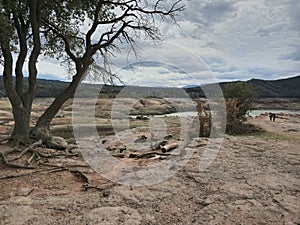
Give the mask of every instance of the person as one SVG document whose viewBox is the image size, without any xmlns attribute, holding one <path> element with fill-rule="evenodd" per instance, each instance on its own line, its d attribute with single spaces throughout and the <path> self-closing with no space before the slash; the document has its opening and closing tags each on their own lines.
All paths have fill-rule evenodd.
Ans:
<svg viewBox="0 0 300 225">
<path fill-rule="evenodd" d="M 269 113 L 270 122 L 271 121 L 275 121 L 276 116 L 275 113 Z"/>
<path fill-rule="evenodd" d="M 276 116 L 276 114 L 274 112 L 272 116 L 272 120 L 274 123 Z"/>
</svg>

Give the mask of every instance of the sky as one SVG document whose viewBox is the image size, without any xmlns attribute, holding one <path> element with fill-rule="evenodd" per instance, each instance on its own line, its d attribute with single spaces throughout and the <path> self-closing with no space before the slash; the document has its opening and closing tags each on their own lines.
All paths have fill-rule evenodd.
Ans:
<svg viewBox="0 0 300 225">
<path fill-rule="evenodd" d="M 162 36 L 163 42 L 155 43 L 145 40 L 138 40 L 140 59 L 138 64 L 136 58 L 123 53 L 111 59 L 113 63 L 111 67 L 112 72 L 119 76 L 125 84 L 145 86 L 175 86 L 180 87 L 190 85 L 196 85 L 222 81 L 247 80 L 253 78 L 269 80 L 285 78 L 300 75 L 300 0 L 184 0 L 187 9 L 177 17 L 177 24 L 164 22 L 158 23 Z M 41 59 L 38 65 L 39 77 L 49 79 L 68 80 L 67 70 L 56 61 Z M 174 0 L 165 0 L 170 3 Z"/>
</svg>

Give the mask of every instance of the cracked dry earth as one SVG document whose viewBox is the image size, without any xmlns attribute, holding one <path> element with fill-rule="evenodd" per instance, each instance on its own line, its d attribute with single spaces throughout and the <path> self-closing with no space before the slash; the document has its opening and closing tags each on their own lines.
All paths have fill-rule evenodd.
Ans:
<svg viewBox="0 0 300 225">
<path fill-rule="evenodd" d="M 269 133 L 258 135 L 236 136 L 225 136 L 221 149 L 214 161 L 204 172 L 199 172 L 199 164 L 207 142 L 206 138 L 196 138 L 190 145 L 190 149 L 194 149 L 195 153 L 186 165 L 172 177 L 160 183 L 148 186 L 135 187 L 125 186 L 111 182 L 87 167 L 83 159 L 56 159 L 56 163 L 77 164 L 70 170 L 43 167 L 35 170 L 18 170 L 1 167 L 0 186 L 0 224 L 114 224 L 126 224 L 130 225 L 139 224 L 300 224 L 300 130 L 300 116 L 293 116 L 283 115 L 274 122 L 269 122 L 267 116 L 259 116 L 249 122 L 262 126 Z M 91 185 L 98 188 L 89 188 L 85 190 L 81 187 L 84 181 L 75 171 L 79 171 L 87 177 Z M 14 177 L 21 174 L 24 176 Z"/>
</svg>

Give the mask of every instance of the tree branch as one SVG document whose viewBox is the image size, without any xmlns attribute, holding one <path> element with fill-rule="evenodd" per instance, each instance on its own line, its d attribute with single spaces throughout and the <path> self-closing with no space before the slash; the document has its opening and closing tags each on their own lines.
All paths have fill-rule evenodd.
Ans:
<svg viewBox="0 0 300 225">
<path fill-rule="evenodd" d="M 78 59 L 73 53 L 71 49 L 71 47 L 69 39 L 64 35 L 60 32 L 59 33 L 59 28 L 53 24 L 52 24 L 46 20 L 43 20 L 44 24 L 46 24 L 52 32 L 54 32 L 57 36 L 58 37 L 62 39 L 64 43 L 65 47 L 65 50 L 68 56 L 75 62 L 79 61 L 78 60 Z"/>
<path fill-rule="evenodd" d="M 108 47 L 113 43 L 115 39 L 117 39 L 124 30 L 128 25 L 131 21 L 127 22 L 123 22 L 123 24 L 119 30 L 110 38 L 104 43 L 102 43 L 104 35 L 108 35 L 109 37 L 109 34 L 113 34 L 113 30 L 102 35 L 99 41 L 96 45 L 94 45 L 92 50 L 92 54 L 95 54 L 98 50 L 107 48 Z"/>
<path fill-rule="evenodd" d="M 5 37 L 1 38 L 1 48 L 4 59 L 3 79 L 5 91 L 6 91 L 6 95 L 7 95 L 12 105 L 21 105 L 22 103 L 19 97 L 14 88 L 13 79 L 12 77 L 13 73 L 13 59 L 10 47 L 10 43 L 9 39 L 10 38 Z"/>
<path fill-rule="evenodd" d="M 86 50 L 90 49 L 91 47 L 91 36 L 93 35 L 97 28 L 98 24 L 99 13 L 102 6 L 102 3 L 101 2 L 97 4 L 96 9 L 94 14 L 94 18 L 93 23 L 91 29 L 87 32 L 86 37 Z"/>
<path fill-rule="evenodd" d="M 39 0 L 30 0 L 29 2 L 30 14 L 30 22 L 32 31 L 33 41 L 33 49 L 30 55 L 29 60 L 28 66 L 29 74 L 28 81 L 29 85 L 28 92 L 28 96 L 30 100 L 30 104 L 31 104 L 35 94 L 36 90 L 36 84 L 37 70 L 36 66 L 37 60 L 39 56 L 41 48 L 40 35 L 40 24 L 41 20 L 40 9 L 41 5 Z"/>
<path fill-rule="evenodd" d="M 27 55 L 27 49 L 28 51 L 26 36 L 28 32 L 28 24 L 25 24 L 24 19 L 23 21 L 23 16 L 18 13 L 16 16 L 17 12 L 13 12 L 13 17 L 14 23 L 16 28 L 19 41 L 20 51 L 16 63 L 15 71 L 16 79 L 16 83 L 15 87 L 16 91 L 21 98 L 22 98 L 23 92 L 23 78 L 24 80 L 23 72 L 23 68 Z"/>
<path fill-rule="evenodd" d="M 154 10 L 146 10 L 140 7 L 138 7 L 132 8 L 132 11 L 137 11 L 146 14 L 153 14 L 167 16 L 171 16 L 173 19 L 173 14 L 176 12 L 180 12 L 186 9 L 184 5 L 177 7 L 182 0 L 179 0 L 173 4 L 172 5 L 170 9 L 165 11 L 161 10 L 158 10 L 158 6 L 161 1 L 162 0 L 159 0 L 155 3 Z"/>
</svg>

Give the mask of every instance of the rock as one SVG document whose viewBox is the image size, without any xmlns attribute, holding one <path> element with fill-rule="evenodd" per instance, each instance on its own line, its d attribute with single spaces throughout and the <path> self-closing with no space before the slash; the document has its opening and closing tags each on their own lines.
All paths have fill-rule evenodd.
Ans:
<svg viewBox="0 0 300 225">
<path fill-rule="evenodd" d="M 47 147 L 60 150 L 63 150 L 67 148 L 68 144 L 64 138 L 57 136 L 52 136 L 49 141 L 48 139 L 46 142 Z"/>
</svg>

